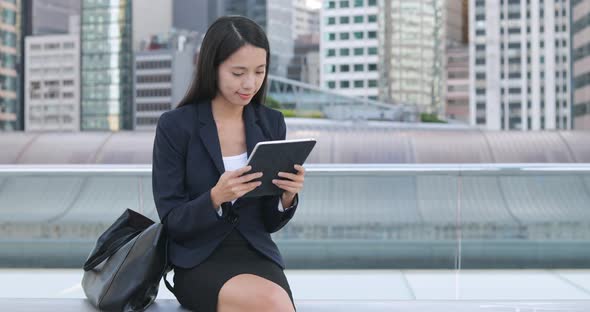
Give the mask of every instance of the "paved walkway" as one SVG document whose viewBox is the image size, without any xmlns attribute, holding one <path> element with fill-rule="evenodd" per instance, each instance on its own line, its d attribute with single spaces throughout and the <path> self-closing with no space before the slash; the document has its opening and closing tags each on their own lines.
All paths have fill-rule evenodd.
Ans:
<svg viewBox="0 0 590 312">
<path fill-rule="evenodd" d="M 299 311 L 358 311 L 361 306 L 363 311 L 522 311 L 590 311 L 590 270 L 466 270 L 459 272 L 448 270 L 286 270 Z M 59 303 L 61 311 L 93 311 L 84 300 L 84 293 L 80 286 L 82 270 L 70 269 L 0 269 L 0 310 L 5 311 L 16 309 L 20 311 L 51 311 Z M 181 311 L 173 295 L 161 284 L 158 302 L 152 311 Z"/>
</svg>

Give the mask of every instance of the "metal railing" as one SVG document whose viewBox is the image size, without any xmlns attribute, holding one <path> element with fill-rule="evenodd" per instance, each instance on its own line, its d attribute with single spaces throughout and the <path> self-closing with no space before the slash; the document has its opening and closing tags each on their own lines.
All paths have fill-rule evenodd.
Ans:
<svg viewBox="0 0 590 312">
<path fill-rule="evenodd" d="M 309 164 L 298 210 L 295 216 L 287 226 L 273 236 L 290 268 L 501 268 L 590 267 L 590 164 L 462 164 L 458 165 L 322 164 Z M 158 216 L 154 205 L 151 186 L 151 165 L 21 165 L 0 167 L 0 266 L 61 267 L 80 267 L 98 236 L 127 208 L 136 210 L 155 220 Z"/>
</svg>

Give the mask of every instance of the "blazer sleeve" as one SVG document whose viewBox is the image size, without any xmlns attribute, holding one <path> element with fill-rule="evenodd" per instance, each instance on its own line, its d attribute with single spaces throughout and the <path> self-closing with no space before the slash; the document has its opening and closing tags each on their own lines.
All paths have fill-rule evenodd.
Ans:
<svg viewBox="0 0 590 312">
<path fill-rule="evenodd" d="M 185 166 L 186 150 L 188 145 L 189 137 L 168 113 L 163 113 L 159 119 L 157 124 L 153 150 L 152 171 L 152 187 L 155 203 L 160 219 L 166 228 L 170 238 L 178 242 L 194 237 L 214 226 L 221 220 L 217 215 L 211 199 L 210 189 L 191 200 L 185 186 Z"/>
<path fill-rule="evenodd" d="M 261 196 L 261 206 L 264 225 L 269 233 L 273 233 L 279 230 L 287 224 L 294 215 L 299 202 L 299 194 L 296 194 L 292 206 L 282 212 L 277 208 L 280 200 L 280 195 L 274 196 Z M 283 114 L 279 114 L 278 123 L 277 127 L 280 141 L 286 139 L 286 125 Z"/>
</svg>

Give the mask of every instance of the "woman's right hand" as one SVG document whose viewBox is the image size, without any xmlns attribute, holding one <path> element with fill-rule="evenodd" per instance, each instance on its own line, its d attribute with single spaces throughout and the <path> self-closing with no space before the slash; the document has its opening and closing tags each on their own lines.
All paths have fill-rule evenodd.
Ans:
<svg viewBox="0 0 590 312">
<path fill-rule="evenodd" d="M 244 175 L 243 174 L 251 170 L 251 166 L 247 166 L 231 171 L 226 171 L 222 174 L 217 183 L 211 190 L 211 198 L 215 209 L 217 209 L 222 203 L 234 200 L 253 190 L 262 183 L 259 181 L 251 181 L 251 180 L 262 177 L 262 172 L 257 172 Z"/>
</svg>

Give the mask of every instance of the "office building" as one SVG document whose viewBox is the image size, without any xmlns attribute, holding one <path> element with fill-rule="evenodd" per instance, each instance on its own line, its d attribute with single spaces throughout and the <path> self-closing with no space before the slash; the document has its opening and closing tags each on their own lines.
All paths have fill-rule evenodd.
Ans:
<svg viewBox="0 0 590 312">
<path fill-rule="evenodd" d="M 419 0 L 413 1 L 391 0 L 383 2 L 383 7 L 379 9 L 380 15 L 380 80 L 383 84 L 380 89 L 380 99 L 387 102 L 400 103 L 416 106 L 419 111 L 444 116 L 445 103 L 445 50 L 446 14 L 445 0 Z"/>
<path fill-rule="evenodd" d="M 131 130 L 133 125 L 133 67 L 131 9 L 131 0 L 123 0 L 111 1 L 104 3 L 91 0 L 82 0 L 81 31 L 81 130 L 97 130 L 108 131 Z"/>
<path fill-rule="evenodd" d="M 135 111 L 134 130 L 155 130 L 158 118 L 164 112 L 176 107 L 187 92 L 193 78 L 196 58 L 196 52 L 201 39 L 196 32 L 183 32 L 166 34 L 159 37 L 154 36 L 146 49 L 135 53 L 134 113 Z"/>
<path fill-rule="evenodd" d="M 293 4 L 293 30 L 292 34 L 295 41 L 299 36 L 306 35 L 315 34 L 319 34 L 319 19 L 320 9 L 312 7 L 306 0 L 296 0 Z"/>
<path fill-rule="evenodd" d="M 321 31 L 320 46 L 320 87 L 327 88 L 343 94 L 376 100 L 379 94 L 379 76 L 378 65 L 379 61 L 378 48 L 378 24 L 377 20 L 378 10 L 377 0 L 360 0 L 348 1 L 325 1 L 320 13 L 320 27 Z"/>
<path fill-rule="evenodd" d="M 24 98 L 25 102 L 24 117 L 26 131 L 80 131 L 80 55 L 79 16 L 69 17 L 71 34 L 35 36 L 29 36 L 25 38 L 25 94 Z"/>
<path fill-rule="evenodd" d="M 26 35 L 40 36 L 38 35 L 61 34 L 66 34 L 70 32 L 69 16 L 80 16 L 81 1 L 77 0 L 31 0 L 28 9 L 30 13 L 30 20 L 26 22 L 31 24 L 31 31 Z"/>
<path fill-rule="evenodd" d="M 590 1 L 572 0 L 572 17 L 571 34 L 572 42 L 572 53 L 573 105 L 572 114 L 573 112 L 573 129 L 579 129 L 590 130 Z"/>
<path fill-rule="evenodd" d="M 526 1 L 508 0 L 500 2 L 494 1 L 475 0 L 470 7 L 470 60 L 470 123 L 491 130 L 520 130 L 571 129 L 570 76 L 569 4 L 565 1 L 545 0 L 534 0 Z"/>
<path fill-rule="evenodd" d="M 22 100 L 20 96 L 20 86 L 22 37 L 21 2 L 17 0 L 0 0 L 0 12 L 2 16 L 0 20 L 0 27 L 2 30 L 2 34 L 0 42 L 1 59 L 0 66 L 0 131 L 5 131 L 22 130 Z"/>
</svg>

